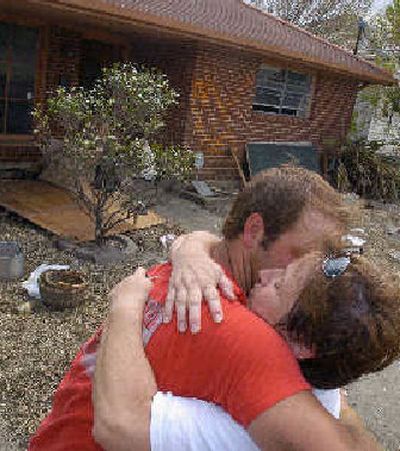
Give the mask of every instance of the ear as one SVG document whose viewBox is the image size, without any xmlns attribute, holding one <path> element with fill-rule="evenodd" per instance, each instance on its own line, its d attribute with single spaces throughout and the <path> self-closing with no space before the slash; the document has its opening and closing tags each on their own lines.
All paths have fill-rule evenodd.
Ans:
<svg viewBox="0 0 400 451">
<path fill-rule="evenodd" d="M 263 239 L 264 235 L 264 223 L 263 219 L 259 213 L 252 213 L 246 220 L 244 227 L 243 234 L 243 240 L 246 247 L 250 249 L 254 249 L 258 247 L 261 243 Z"/>
<path fill-rule="evenodd" d="M 300 342 L 297 342 L 289 340 L 288 342 L 289 346 L 297 359 L 300 360 L 308 359 L 317 357 L 316 356 L 316 350 L 314 346 L 309 347 Z"/>
</svg>

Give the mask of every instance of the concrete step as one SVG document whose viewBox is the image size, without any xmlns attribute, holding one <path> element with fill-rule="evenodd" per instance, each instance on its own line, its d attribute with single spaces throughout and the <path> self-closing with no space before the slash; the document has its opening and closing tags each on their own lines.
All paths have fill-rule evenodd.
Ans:
<svg viewBox="0 0 400 451">
<path fill-rule="evenodd" d="M 236 168 L 235 163 L 232 157 L 226 156 L 210 156 L 206 155 L 205 158 L 205 167 L 208 168 Z"/>
<path fill-rule="evenodd" d="M 235 179 L 239 177 L 238 172 L 236 168 L 224 167 L 215 167 L 213 168 L 205 167 L 201 170 L 200 170 L 198 175 L 200 180 L 226 180 Z"/>
</svg>

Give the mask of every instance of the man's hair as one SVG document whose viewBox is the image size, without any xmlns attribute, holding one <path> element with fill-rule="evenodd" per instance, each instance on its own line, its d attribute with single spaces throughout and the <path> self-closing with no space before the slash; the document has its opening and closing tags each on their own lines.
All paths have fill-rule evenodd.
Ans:
<svg viewBox="0 0 400 451">
<path fill-rule="evenodd" d="M 345 273 L 335 278 L 327 278 L 321 270 L 314 275 L 311 281 L 301 294 L 298 301 L 285 321 L 288 335 L 293 340 L 298 340 L 309 346 L 315 347 L 317 357 L 299 361 L 303 373 L 308 381 L 317 388 L 337 388 L 345 385 L 365 374 L 381 370 L 400 357 L 400 286 L 397 276 L 387 277 L 364 258 L 360 258 L 349 265 Z"/>
<path fill-rule="evenodd" d="M 341 195 L 336 191 L 316 173 L 303 168 L 291 166 L 282 166 L 278 168 L 266 170 L 255 176 L 249 184 L 237 197 L 226 219 L 223 229 L 223 234 L 226 239 L 233 239 L 243 232 L 245 221 L 252 213 L 257 212 L 263 217 L 265 228 L 265 237 L 264 244 L 268 245 L 293 226 L 297 221 L 306 207 L 314 208 L 325 215 L 335 220 L 341 225 L 347 224 L 348 218 L 348 213 L 342 201 Z"/>
</svg>

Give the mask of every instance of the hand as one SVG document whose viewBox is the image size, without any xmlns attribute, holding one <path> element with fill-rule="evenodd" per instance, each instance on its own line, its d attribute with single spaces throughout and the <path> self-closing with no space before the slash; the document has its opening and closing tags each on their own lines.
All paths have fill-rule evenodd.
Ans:
<svg viewBox="0 0 400 451">
<path fill-rule="evenodd" d="M 228 299 L 234 300 L 233 285 L 220 266 L 212 260 L 209 254 L 212 245 L 218 242 L 217 238 L 207 232 L 195 232 L 191 234 L 179 237 L 172 247 L 171 258 L 173 265 L 173 271 L 170 279 L 169 288 L 164 311 L 164 322 L 171 322 L 173 311 L 175 304 L 177 312 L 178 328 L 179 332 L 185 332 L 187 325 L 186 313 L 188 309 L 190 329 L 193 334 L 201 330 L 201 306 L 203 297 L 208 303 L 213 320 L 218 323 L 222 321 L 223 315 L 220 298 L 217 286 Z"/>
<path fill-rule="evenodd" d="M 146 301 L 147 301 L 150 290 L 152 286 L 152 283 L 150 279 L 146 277 L 146 272 L 144 268 L 138 267 L 134 274 L 125 278 L 112 289 L 110 293 L 111 307 L 113 311 L 121 309 L 134 312 L 142 312 Z"/>
</svg>

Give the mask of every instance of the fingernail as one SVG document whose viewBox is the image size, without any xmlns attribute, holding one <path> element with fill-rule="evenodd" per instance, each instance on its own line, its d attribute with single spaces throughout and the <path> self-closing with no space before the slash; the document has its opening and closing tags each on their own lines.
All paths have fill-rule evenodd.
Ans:
<svg viewBox="0 0 400 451">
<path fill-rule="evenodd" d="M 186 331 L 186 323 L 182 321 L 180 321 L 178 325 L 178 328 L 179 332 L 183 333 L 184 332 Z"/>
<path fill-rule="evenodd" d="M 163 323 L 168 323 L 172 320 L 171 319 L 168 315 L 164 315 L 163 318 Z"/>
<path fill-rule="evenodd" d="M 215 322 L 220 323 L 222 320 L 222 314 L 218 312 L 219 313 L 215 313 L 214 316 L 214 318 Z"/>
<path fill-rule="evenodd" d="M 191 333 L 193 334 L 197 334 L 200 330 L 199 324 L 192 324 L 191 327 Z"/>
</svg>

